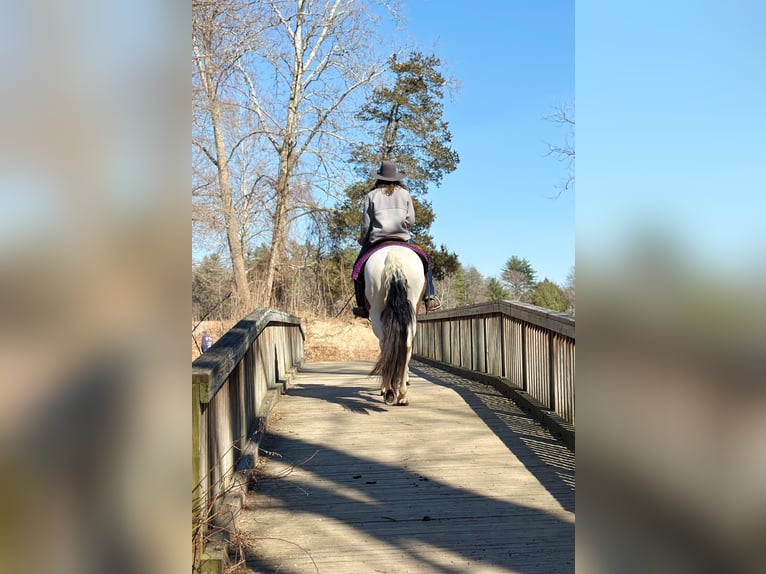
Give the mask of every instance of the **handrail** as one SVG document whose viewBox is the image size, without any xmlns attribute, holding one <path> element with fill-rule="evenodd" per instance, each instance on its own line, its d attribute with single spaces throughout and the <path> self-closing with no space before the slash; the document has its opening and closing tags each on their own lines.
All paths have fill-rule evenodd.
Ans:
<svg viewBox="0 0 766 574">
<path fill-rule="evenodd" d="M 205 353 L 197 358 L 192 364 L 192 383 L 202 385 L 200 398 L 201 402 L 209 402 L 210 398 L 215 394 L 258 336 L 269 326 L 287 325 L 295 325 L 304 336 L 300 319 L 286 313 L 267 308 L 259 308 L 241 320 L 226 333 Z"/>
<path fill-rule="evenodd" d="M 575 319 L 572 315 L 556 312 L 516 301 L 496 301 L 418 315 L 418 326 L 412 353 L 417 358 L 456 368 L 500 381 L 504 390 L 510 390 L 543 412 L 543 416 L 555 419 L 573 438 L 575 417 L 574 397 L 575 367 Z"/>
<path fill-rule="evenodd" d="M 261 308 L 255 310 L 235 325 L 208 350 L 192 363 L 192 485 L 193 529 L 203 528 L 210 516 L 221 515 L 218 511 L 222 499 L 232 488 L 237 468 L 253 467 L 257 459 L 258 444 L 273 404 L 303 361 L 305 336 L 299 318 L 273 309 Z"/>
<path fill-rule="evenodd" d="M 575 316 L 570 314 L 558 312 L 518 301 L 501 300 L 470 305 L 452 309 L 442 310 L 418 316 L 418 322 L 448 318 L 456 318 L 501 313 L 510 317 L 523 320 L 566 336 L 575 338 Z"/>
</svg>

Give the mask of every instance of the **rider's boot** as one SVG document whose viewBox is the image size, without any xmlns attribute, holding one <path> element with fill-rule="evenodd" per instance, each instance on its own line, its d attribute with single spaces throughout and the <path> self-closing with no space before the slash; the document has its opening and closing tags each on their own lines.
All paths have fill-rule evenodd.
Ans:
<svg viewBox="0 0 766 574">
<path fill-rule="evenodd" d="M 361 277 L 354 281 L 356 301 L 357 306 L 352 309 L 352 312 L 355 317 L 362 318 L 369 318 L 369 312 L 366 306 L 364 283 L 364 279 Z"/>
<path fill-rule="evenodd" d="M 431 295 L 424 299 L 427 312 L 438 310 L 441 306 L 441 302 L 436 295 Z"/>
<path fill-rule="evenodd" d="M 441 307 L 441 302 L 435 294 L 432 275 L 432 267 L 429 265 L 426 276 L 427 286 L 426 294 L 424 298 L 425 307 L 427 312 L 434 311 Z"/>
</svg>

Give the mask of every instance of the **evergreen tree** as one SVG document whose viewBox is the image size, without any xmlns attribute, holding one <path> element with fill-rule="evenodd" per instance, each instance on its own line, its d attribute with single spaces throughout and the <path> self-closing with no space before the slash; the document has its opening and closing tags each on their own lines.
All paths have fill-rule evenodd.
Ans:
<svg viewBox="0 0 766 574">
<path fill-rule="evenodd" d="M 394 160 L 407 175 L 405 182 L 413 199 L 416 221 L 413 240 L 431 252 L 435 250 L 429 230 L 435 217 L 431 205 L 425 198 L 430 184 L 440 185 L 444 174 L 454 171 L 459 161 L 458 154 L 450 147 L 451 137 L 447 121 L 442 120 L 444 89 L 447 82 L 438 69 L 442 62 L 436 57 L 413 51 L 406 60 L 400 61 L 395 54 L 389 60 L 389 67 L 393 77 L 391 81 L 375 89 L 357 114 L 357 118 L 369 127 L 369 143 L 360 143 L 353 148 L 350 160 L 361 180 L 345 189 L 345 199 L 336 210 L 329 227 L 331 236 L 338 246 L 355 245 L 359 230 L 360 213 L 363 199 L 371 187 L 370 169 L 379 166 L 382 160 Z M 456 258 L 438 272 L 442 273 L 455 264 Z"/>
<path fill-rule="evenodd" d="M 460 265 L 458 257 L 454 252 L 448 252 L 445 245 L 441 244 L 438 250 L 431 251 L 429 255 L 434 279 L 441 280 L 446 276 L 451 275 L 456 272 Z"/>
<path fill-rule="evenodd" d="M 352 162 L 359 166 L 360 174 L 366 175 L 370 165 L 378 165 L 382 159 L 394 159 L 407 174 L 407 182 L 413 195 L 419 198 L 427 193 L 428 184 L 433 183 L 439 186 L 444 174 L 455 170 L 459 161 L 458 154 L 450 148 L 451 134 L 447 122 L 442 119 L 444 90 L 446 81 L 438 69 L 442 62 L 435 56 L 426 56 L 419 52 L 412 52 L 407 60 L 400 62 L 395 54 L 389 59 L 389 66 L 395 77 L 393 85 L 378 87 L 359 112 L 358 118 L 375 126 L 372 132 L 374 142 L 370 145 L 360 145 L 353 151 Z"/>
<path fill-rule="evenodd" d="M 499 280 L 493 277 L 488 279 L 486 290 L 488 301 L 497 301 L 509 299 L 510 295 Z"/>
<path fill-rule="evenodd" d="M 524 258 L 520 258 L 516 256 L 512 256 L 506 263 L 502 271 L 501 278 L 504 283 L 508 286 L 510 293 L 510 297 L 515 300 L 529 302 L 529 296 L 535 285 L 535 277 L 536 273 L 528 260 Z"/>
<path fill-rule="evenodd" d="M 537 306 L 561 312 L 566 312 L 570 307 L 569 302 L 563 290 L 556 284 L 546 278 L 539 283 L 531 293 L 529 302 Z"/>
<path fill-rule="evenodd" d="M 225 267 L 217 252 L 204 257 L 192 274 L 192 316 L 198 320 L 206 319 L 219 320 L 230 318 L 233 312 L 231 296 L 234 285 L 233 280 L 233 274 L 230 268 Z"/>
</svg>

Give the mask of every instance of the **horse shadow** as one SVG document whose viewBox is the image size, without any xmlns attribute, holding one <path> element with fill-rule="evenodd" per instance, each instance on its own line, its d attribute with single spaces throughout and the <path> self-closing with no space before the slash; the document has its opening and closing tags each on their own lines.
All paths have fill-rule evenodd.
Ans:
<svg viewBox="0 0 766 574">
<path fill-rule="evenodd" d="M 338 386 L 323 384 L 302 383 L 298 386 L 288 388 L 286 392 L 289 396 L 304 397 L 324 401 L 341 406 L 345 410 L 358 414 L 370 414 L 374 412 L 383 412 L 387 410 L 380 399 L 380 394 L 376 379 L 368 375 L 374 363 L 363 361 L 356 361 L 352 363 L 348 363 L 341 367 L 331 362 L 331 376 L 346 375 L 353 375 L 370 382 L 369 384 L 354 386 Z M 299 370 L 301 374 L 308 374 L 315 378 L 328 377 L 328 363 L 313 363 L 303 365 Z"/>
</svg>

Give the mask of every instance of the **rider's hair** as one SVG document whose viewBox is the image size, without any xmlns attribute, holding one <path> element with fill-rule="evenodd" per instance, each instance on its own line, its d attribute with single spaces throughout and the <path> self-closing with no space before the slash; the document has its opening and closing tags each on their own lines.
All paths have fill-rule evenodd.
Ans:
<svg viewBox="0 0 766 574">
<path fill-rule="evenodd" d="M 396 187 L 400 187 L 406 190 L 408 189 L 405 184 L 401 181 L 391 182 L 393 181 L 380 180 L 376 180 L 372 188 L 373 189 L 381 188 L 385 188 L 384 191 L 385 194 L 390 196 L 396 188 Z"/>
</svg>

